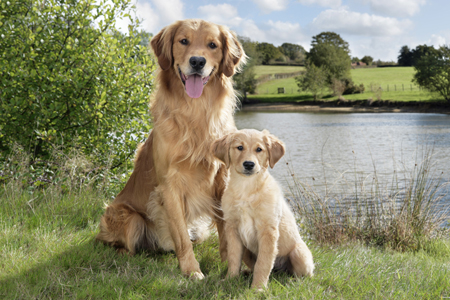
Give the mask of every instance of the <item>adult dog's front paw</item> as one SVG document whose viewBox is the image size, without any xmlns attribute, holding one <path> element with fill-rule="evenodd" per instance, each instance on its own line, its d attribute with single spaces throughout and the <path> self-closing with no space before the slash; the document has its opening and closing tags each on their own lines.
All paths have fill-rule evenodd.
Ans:
<svg viewBox="0 0 450 300">
<path fill-rule="evenodd" d="M 198 271 L 193 271 L 195 272 L 191 272 L 188 277 L 191 279 L 196 280 L 203 280 L 205 277 L 203 273 Z"/>
</svg>

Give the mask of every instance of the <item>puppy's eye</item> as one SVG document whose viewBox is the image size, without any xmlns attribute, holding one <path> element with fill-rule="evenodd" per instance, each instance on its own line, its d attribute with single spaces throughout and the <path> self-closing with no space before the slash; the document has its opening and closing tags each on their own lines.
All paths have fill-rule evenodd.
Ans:
<svg viewBox="0 0 450 300">
<path fill-rule="evenodd" d="M 188 40 L 187 39 L 184 39 L 180 40 L 180 43 L 184 45 L 187 45 L 188 44 Z"/>
<path fill-rule="evenodd" d="M 262 150 L 259 146 L 256 150 L 256 152 L 261 152 Z"/>
<path fill-rule="evenodd" d="M 213 42 L 211 42 L 211 44 L 210 42 L 208 46 L 212 49 L 218 48 L 217 47 L 217 45 Z"/>
<path fill-rule="evenodd" d="M 240 151 L 242 151 L 244 149 L 243 146 L 239 146 L 236 148 Z"/>
</svg>

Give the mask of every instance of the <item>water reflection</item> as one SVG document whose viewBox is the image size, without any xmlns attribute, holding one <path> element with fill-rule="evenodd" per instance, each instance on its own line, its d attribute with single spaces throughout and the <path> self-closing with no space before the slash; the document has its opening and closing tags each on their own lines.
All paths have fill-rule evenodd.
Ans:
<svg viewBox="0 0 450 300">
<path fill-rule="evenodd" d="M 336 182 L 343 179 L 349 182 L 357 176 L 368 176 L 373 173 L 375 168 L 380 181 L 385 185 L 392 181 L 394 172 L 400 178 L 407 175 L 421 159 L 422 155 L 433 148 L 433 159 L 435 163 L 435 174 L 444 180 L 449 180 L 450 174 L 450 115 L 440 114 L 406 113 L 320 113 L 298 112 L 240 112 L 235 115 L 236 124 L 239 129 L 245 128 L 266 129 L 284 141 L 287 147 L 287 153 L 284 159 L 271 172 L 287 190 L 288 186 L 287 181 L 291 173 L 285 163 L 291 164 L 297 177 L 321 192 L 325 192 L 329 187 L 335 183 L 334 189 L 345 189 L 349 187 Z"/>
</svg>

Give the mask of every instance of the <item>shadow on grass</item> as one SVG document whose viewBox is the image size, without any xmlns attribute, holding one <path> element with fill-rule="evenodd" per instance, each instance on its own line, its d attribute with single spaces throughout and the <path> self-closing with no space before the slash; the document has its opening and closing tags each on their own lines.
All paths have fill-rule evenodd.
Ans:
<svg viewBox="0 0 450 300">
<path fill-rule="evenodd" d="M 90 238 L 62 253 L 55 255 L 49 260 L 0 282 L 0 299 L 48 299 L 52 298 L 113 299 L 118 298 L 173 299 L 188 298 L 186 299 L 239 298 L 249 292 L 252 276 L 243 276 L 230 280 L 223 280 L 226 273 L 226 263 L 221 263 L 217 249 L 217 240 L 212 238 L 203 244 L 195 246 L 195 251 L 202 270 L 207 277 L 201 281 L 193 281 L 183 277 L 180 273 L 175 253 L 141 253 L 132 257 L 118 254 L 112 248 L 97 242 Z M 273 274 L 271 277 L 281 284 L 286 284 L 293 279 L 283 274 Z"/>
</svg>

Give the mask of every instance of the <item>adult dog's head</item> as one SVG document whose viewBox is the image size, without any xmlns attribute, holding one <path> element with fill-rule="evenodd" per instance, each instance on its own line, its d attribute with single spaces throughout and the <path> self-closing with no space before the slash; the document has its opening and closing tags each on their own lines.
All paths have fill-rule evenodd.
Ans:
<svg viewBox="0 0 450 300">
<path fill-rule="evenodd" d="M 235 34 L 225 27 L 201 20 L 193 19 L 176 22 L 162 29 L 157 35 L 152 38 L 151 43 L 154 52 L 158 59 L 158 63 L 163 71 L 174 71 L 182 82 L 189 97 L 194 98 L 199 98 L 202 94 L 204 87 L 212 76 L 220 76 L 223 74 L 230 78 L 245 60 L 246 56 Z"/>
<path fill-rule="evenodd" d="M 285 152 L 285 147 L 283 142 L 266 130 L 261 132 L 253 129 L 244 129 L 224 136 L 213 143 L 211 150 L 217 158 L 224 162 L 227 167 L 231 168 L 232 172 L 248 176 L 259 173 L 266 170 L 269 165 L 272 169 L 276 163 L 281 159 Z"/>
</svg>

